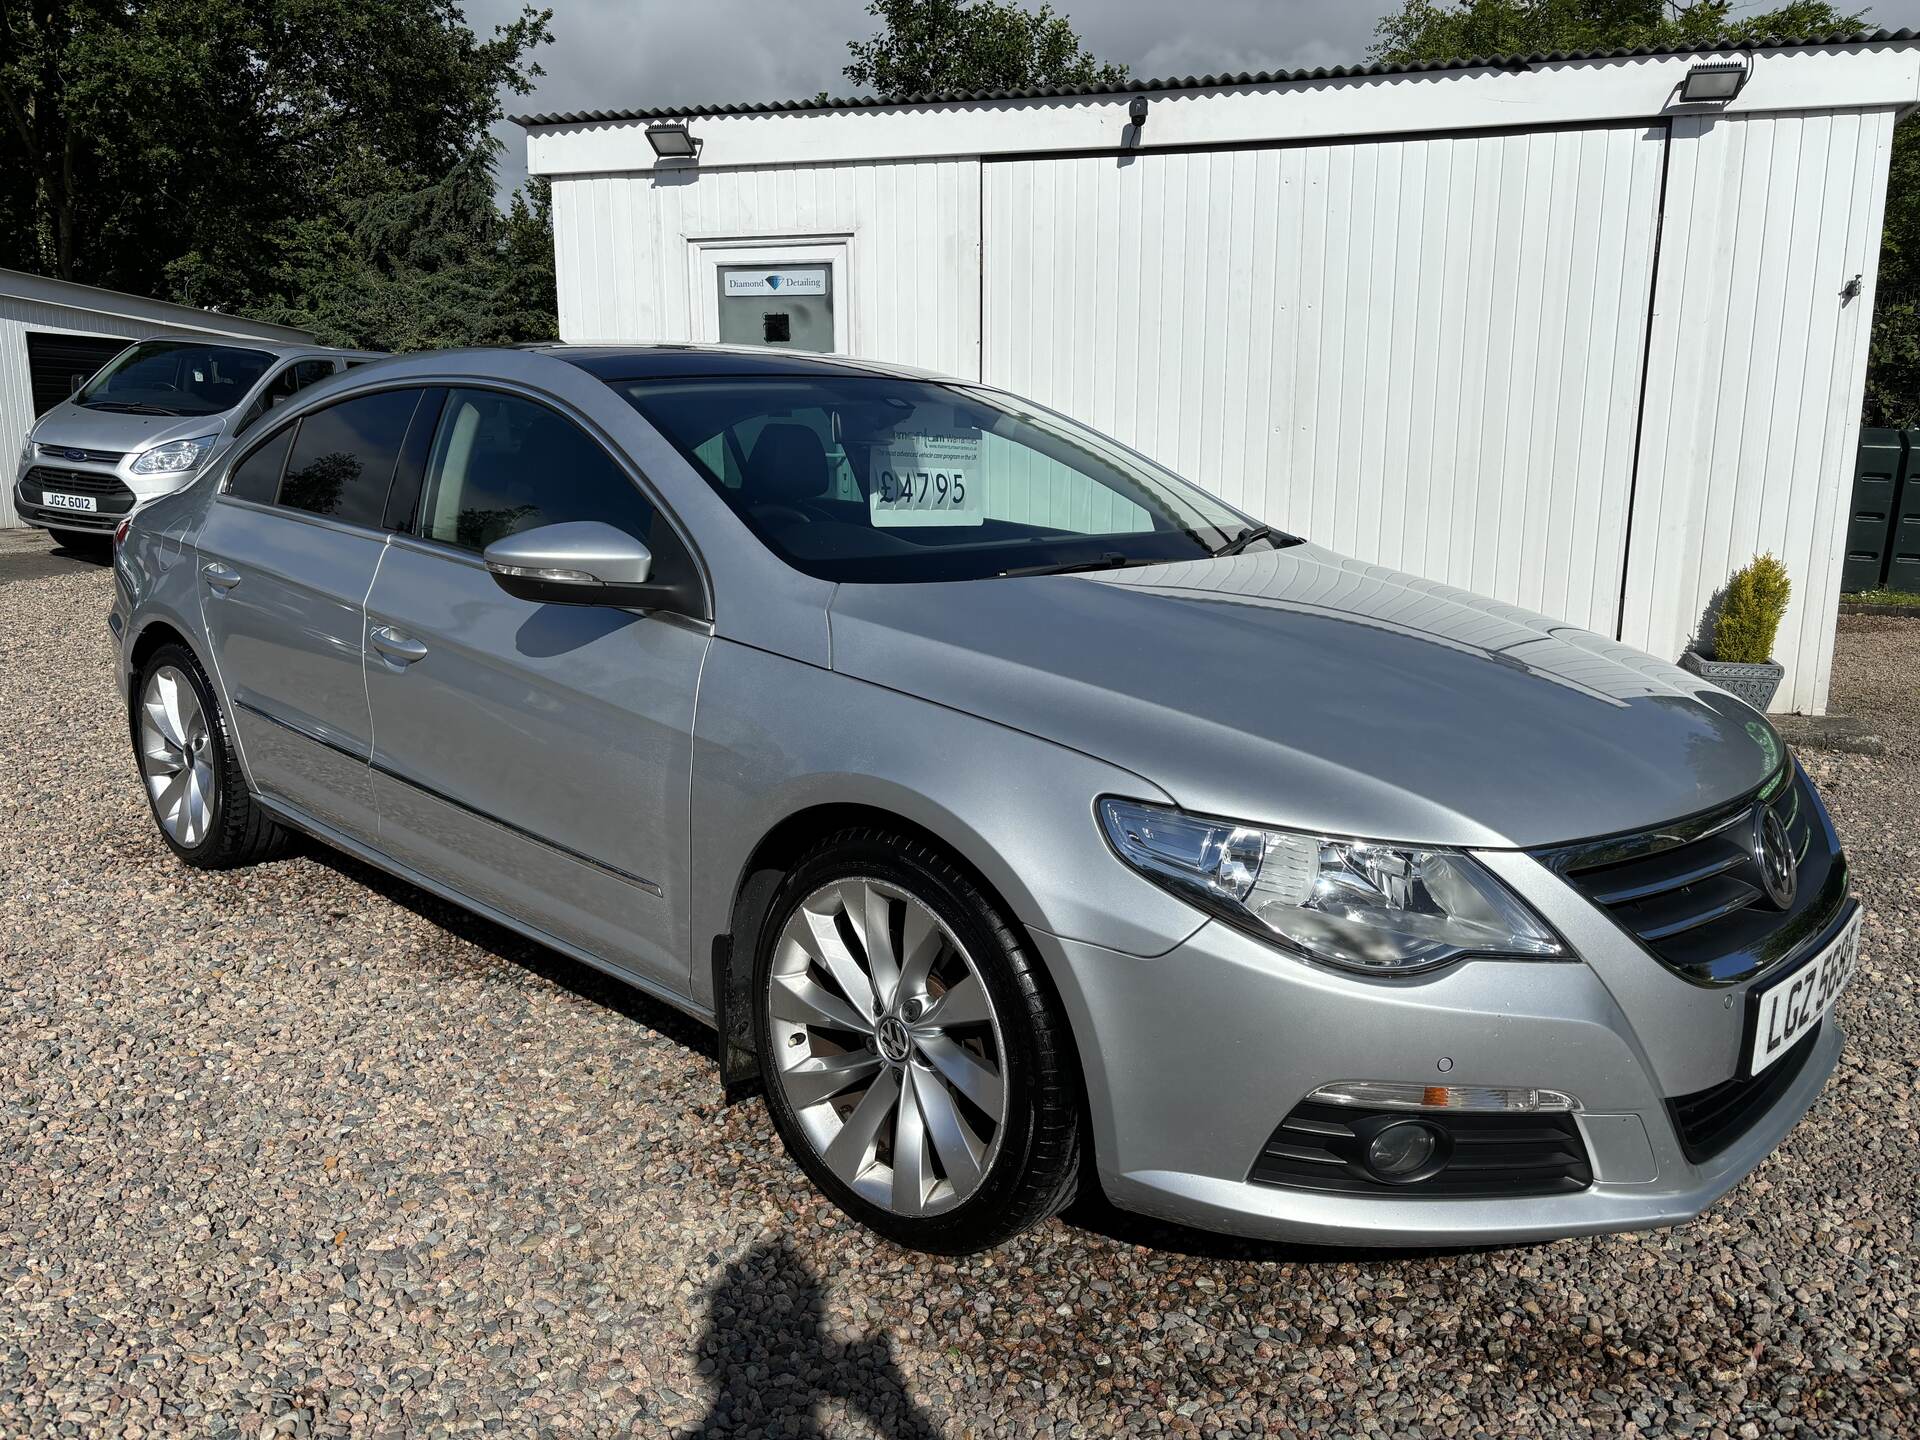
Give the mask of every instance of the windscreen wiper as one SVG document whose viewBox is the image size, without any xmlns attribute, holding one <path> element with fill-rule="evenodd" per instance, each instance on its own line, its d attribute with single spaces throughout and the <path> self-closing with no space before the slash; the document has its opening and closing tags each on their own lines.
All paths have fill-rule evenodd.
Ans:
<svg viewBox="0 0 1920 1440">
<path fill-rule="evenodd" d="M 88 408 L 126 413 L 154 415 L 178 418 L 181 412 L 149 404 L 137 402 L 94 401 L 92 402 L 80 402 Z"/>
<path fill-rule="evenodd" d="M 1118 552 L 1106 552 L 1100 558 L 1088 561 L 1045 564 L 1011 568 L 998 572 L 998 578 L 1004 578 L 1048 574 L 1058 574 L 1118 568 L 1130 563 L 1126 556 Z M 1136 563 L 1158 563 L 1148 561 Z"/>
<path fill-rule="evenodd" d="M 1263 525 L 1244 530 L 1213 553 L 1216 558 L 1240 554 L 1249 546 L 1261 540 L 1267 541 L 1277 549 L 1285 541 L 1293 539 Z"/>
</svg>

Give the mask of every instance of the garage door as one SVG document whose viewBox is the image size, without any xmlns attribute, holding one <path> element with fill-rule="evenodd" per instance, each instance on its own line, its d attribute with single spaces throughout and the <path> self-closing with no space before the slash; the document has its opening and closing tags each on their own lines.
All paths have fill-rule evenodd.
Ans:
<svg viewBox="0 0 1920 1440">
<path fill-rule="evenodd" d="M 36 417 L 69 397 L 77 379 L 86 379 L 129 344 L 130 340 L 50 332 L 27 331 L 26 336 L 34 411 Z"/>
<path fill-rule="evenodd" d="M 1666 130 L 1639 126 L 1217 152 L 1004 160 L 985 166 L 983 378 L 1087 419 L 1266 520 L 1343 550 L 1613 633 L 1619 602 Z"/>
</svg>

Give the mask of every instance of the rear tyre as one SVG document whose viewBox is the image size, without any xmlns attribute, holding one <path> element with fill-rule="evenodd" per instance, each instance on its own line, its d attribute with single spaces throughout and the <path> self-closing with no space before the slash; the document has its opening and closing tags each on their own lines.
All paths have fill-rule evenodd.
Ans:
<svg viewBox="0 0 1920 1440">
<path fill-rule="evenodd" d="M 285 849 L 288 835 L 254 799 L 242 774 L 229 727 L 210 683 L 194 655 L 182 645 L 162 645 L 146 660 L 134 681 L 129 719 L 135 757 L 154 817 L 164 840 L 183 862 L 202 869 L 230 868 L 269 858 Z"/>
<path fill-rule="evenodd" d="M 1080 1153 L 1078 1099 L 1067 1032 L 1023 937 L 963 870 L 929 844 L 863 828 L 835 835 L 811 851 L 780 884 L 764 927 L 754 975 L 755 1040 L 771 1113 L 787 1150 L 822 1191 L 848 1214 L 897 1244 L 936 1253 L 965 1253 L 995 1246 L 1064 1208 L 1076 1193 Z"/>
</svg>

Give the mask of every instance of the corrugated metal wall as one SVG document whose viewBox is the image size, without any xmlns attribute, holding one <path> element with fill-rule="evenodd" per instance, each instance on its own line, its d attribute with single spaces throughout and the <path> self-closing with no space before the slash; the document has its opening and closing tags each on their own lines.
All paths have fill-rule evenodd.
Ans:
<svg viewBox="0 0 1920 1440">
<path fill-rule="evenodd" d="M 849 237 L 854 352 L 999 383 L 1092 422 L 1261 516 L 1361 558 L 1499 597 L 1677 659 L 1715 587 L 1755 550 L 1771 548 L 1789 564 L 1797 594 L 1776 653 L 1790 671 L 1777 707 L 1819 711 L 1825 706 L 1849 469 L 1857 432 L 1892 111 L 1677 117 L 1670 122 L 1132 155 L 1011 157 L 556 178 L 562 333 L 572 340 L 693 338 L 693 245 L 716 238 Z M 1844 303 L 1839 291 L 1858 272 L 1865 293 Z"/>
<path fill-rule="evenodd" d="M 1883 112 L 1758 116 L 1738 121 L 1693 116 L 1675 120 L 1654 328 L 1650 347 L 1642 460 L 1636 488 L 1622 639 L 1665 657 L 1680 652 L 1725 576 L 1759 550 L 1771 550 L 1787 564 L 1796 592 L 1774 652 L 1789 674 L 1775 708 L 1816 712 L 1825 710 L 1844 537 L 1845 510 L 1858 432 L 1893 116 Z M 1847 301 L 1842 288 L 1862 275 L 1863 293 Z"/>
<path fill-rule="evenodd" d="M 848 164 L 752 171 L 687 171 L 556 179 L 554 187 L 561 334 L 568 340 L 685 340 L 701 332 L 694 314 L 692 243 L 699 240 L 851 235 L 852 353 L 973 376 L 979 373 L 980 221 L 978 160 L 950 159 L 886 164 Z"/>
<path fill-rule="evenodd" d="M 18 527 L 21 523 L 13 506 L 12 485 L 20 448 L 35 419 L 26 341 L 28 331 L 115 337 L 130 340 L 159 335 L 193 335 L 201 332 L 108 314 L 83 311 L 6 296 L 0 298 L 0 466 L 4 467 L 6 483 L 0 487 L 0 528 Z"/>
<path fill-rule="evenodd" d="M 1665 130 L 1632 127 L 1201 153 L 988 162 L 985 178 L 985 378 L 1089 420 L 1256 514 L 1346 552 L 1613 632 L 1619 596 Z"/>
</svg>

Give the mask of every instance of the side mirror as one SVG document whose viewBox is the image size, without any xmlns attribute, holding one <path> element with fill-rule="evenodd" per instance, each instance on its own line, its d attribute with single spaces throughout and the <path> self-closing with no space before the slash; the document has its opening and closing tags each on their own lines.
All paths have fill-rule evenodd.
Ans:
<svg viewBox="0 0 1920 1440">
<path fill-rule="evenodd" d="M 483 560 L 496 583 L 507 593 L 532 602 L 650 608 L 672 605 L 678 593 L 672 585 L 652 583 L 653 554 L 642 541 L 599 520 L 548 524 L 505 537 L 484 549 Z"/>
<path fill-rule="evenodd" d="M 69 376 L 69 397 L 79 393 L 88 378 L 88 374 L 74 374 Z"/>
</svg>

